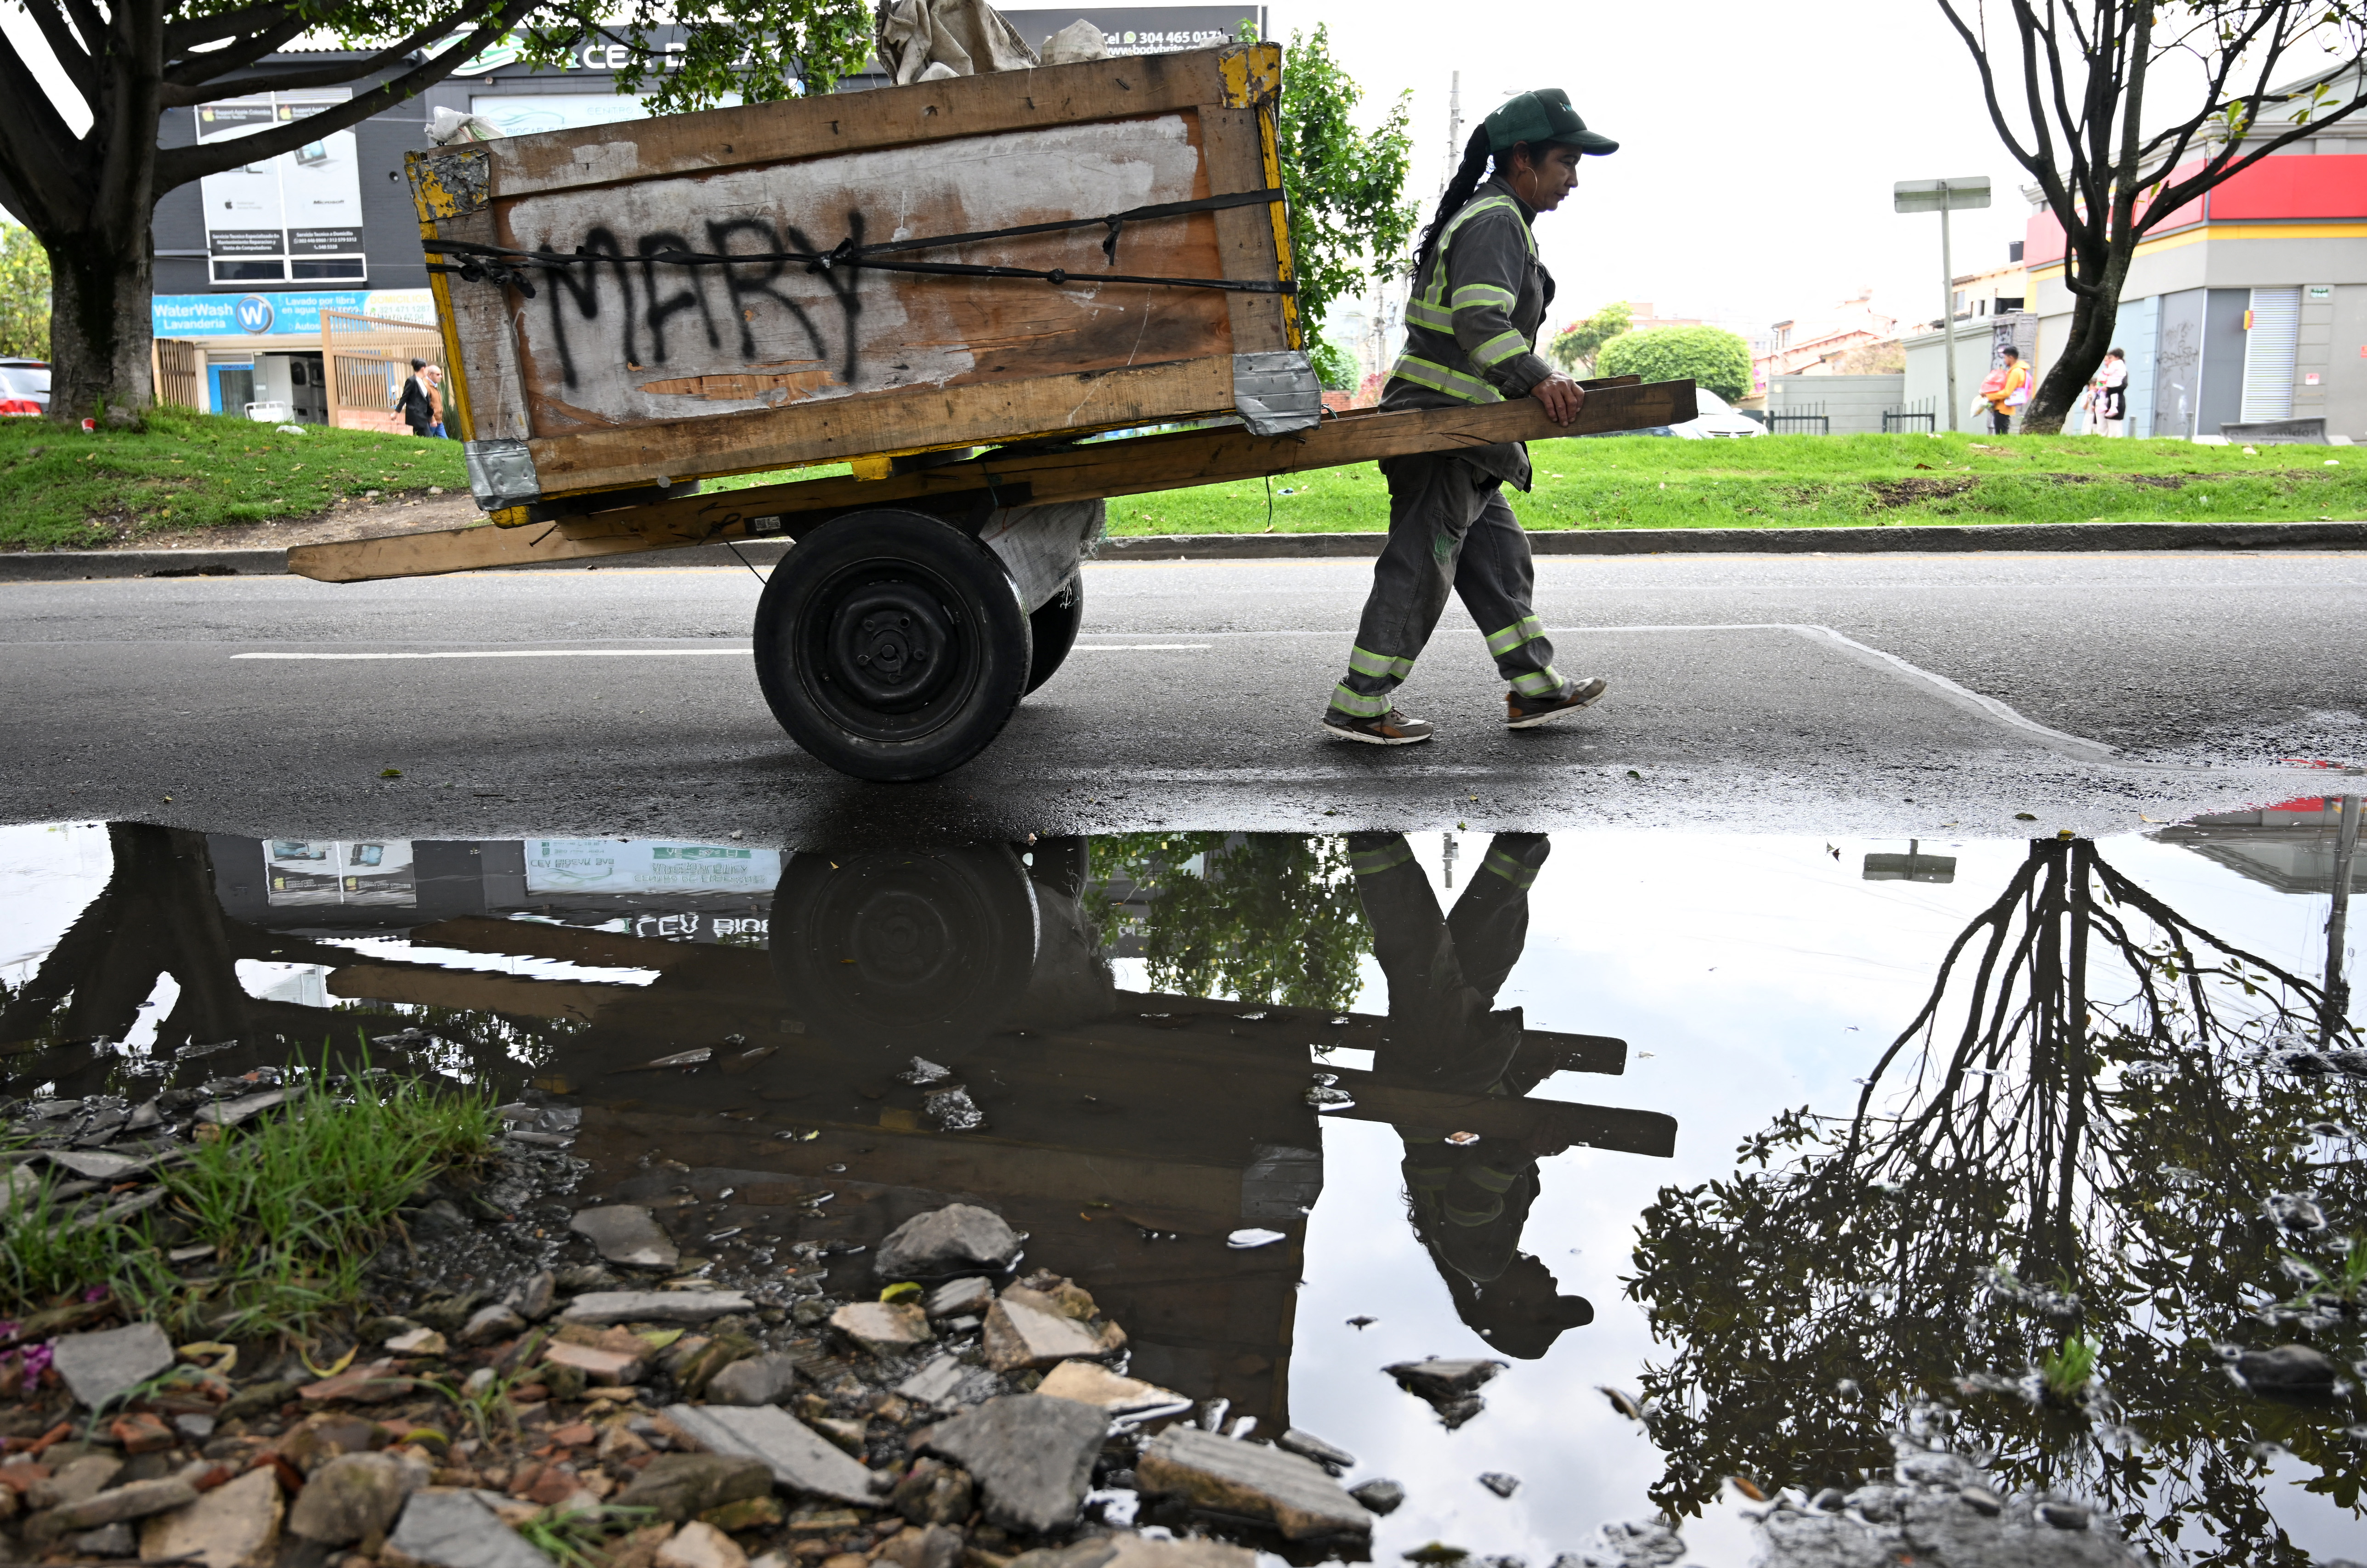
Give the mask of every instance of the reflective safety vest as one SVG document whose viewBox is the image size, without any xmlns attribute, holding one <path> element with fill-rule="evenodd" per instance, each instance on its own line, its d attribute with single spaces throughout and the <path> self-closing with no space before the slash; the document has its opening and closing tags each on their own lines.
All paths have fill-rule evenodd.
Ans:
<svg viewBox="0 0 2367 1568">
<path fill-rule="evenodd" d="M 1455 337 L 1455 312 L 1470 307 L 1494 305 L 1509 314 L 1518 304 L 1517 293 L 1494 284 L 1467 284 L 1447 296 L 1449 253 L 1456 233 L 1470 219 L 1499 209 L 1519 214 L 1519 205 L 1509 196 L 1496 194 L 1474 199 L 1454 215 L 1440 236 L 1422 289 L 1406 306 L 1407 347 L 1392 368 L 1392 375 L 1474 404 L 1504 401 L 1501 391 L 1470 370 L 1491 367 L 1533 349 L 1530 340 L 1515 328 L 1498 334 L 1465 354 Z M 1534 236 L 1525 222 L 1519 224 L 1530 258 L 1536 255 Z M 1433 335 L 1444 340 L 1443 349 L 1424 341 L 1421 335 Z"/>
</svg>

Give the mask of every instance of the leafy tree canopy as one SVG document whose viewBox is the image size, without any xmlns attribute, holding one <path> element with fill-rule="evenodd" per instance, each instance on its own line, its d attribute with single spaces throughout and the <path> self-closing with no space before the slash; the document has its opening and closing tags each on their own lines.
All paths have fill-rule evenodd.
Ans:
<svg viewBox="0 0 2367 1568">
<path fill-rule="evenodd" d="M 1729 402 L 1747 396 L 1751 384 L 1751 354 L 1747 341 L 1731 332 L 1711 326 L 1682 326 L 1620 334 L 1603 345 L 1595 358 L 1596 372 L 1604 376 L 1639 375 L 1647 381 L 1689 379 Z"/>
<path fill-rule="evenodd" d="M 1104 942 L 1125 934 L 1117 916 L 1125 905 L 1109 896 L 1115 884 L 1131 899 L 1149 898 L 1150 912 L 1144 938 L 1151 987 L 1174 994 L 1234 997 L 1245 1002 L 1339 1010 L 1350 1005 L 1360 984 L 1359 958 L 1372 947 L 1343 840 L 1278 835 L 1121 834 L 1093 839 L 1093 872 L 1103 890 Z"/>
<path fill-rule="evenodd" d="M 1591 373 L 1602 347 L 1611 339 L 1627 332 L 1633 323 L 1633 308 L 1625 301 L 1610 303 L 1585 319 L 1565 328 L 1549 341 L 1546 355 L 1559 369 L 1569 374 Z"/>
<path fill-rule="evenodd" d="M 14 224 L 0 224 L 0 356 L 47 359 L 50 349 L 50 273 L 47 256 L 37 238 L 27 229 Z"/>
<path fill-rule="evenodd" d="M 1319 24 L 1310 37 L 1294 33 L 1285 51 L 1284 84 L 1276 126 L 1283 181 L 1290 210 L 1290 238 L 1297 275 L 1299 309 L 1312 342 L 1333 302 L 1363 291 L 1369 276 L 1384 281 L 1404 271 L 1418 210 L 1401 198 L 1409 166 L 1410 93 L 1401 95 L 1375 129 L 1360 130 L 1352 117 L 1365 92 L 1331 55 L 1327 28 Z"/>
</svg>

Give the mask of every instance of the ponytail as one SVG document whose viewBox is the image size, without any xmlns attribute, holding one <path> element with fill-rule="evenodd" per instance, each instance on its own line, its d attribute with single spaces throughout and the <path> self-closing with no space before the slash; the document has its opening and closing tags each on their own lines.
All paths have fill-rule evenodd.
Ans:
<svg viewBox="0 0 2367 1568">
<path fill-rule="evenodd" d="M 1485 122 L 1475 127 L 1466 145 L 1463 158 L 1443 196 L 1432 222 L 1421 232 L 1412 270 L 1413 287 L 1419 290 L 1435 252 L 1440 236 L 1454 215 L 1471 199 L 1487 169 L 1489 161 L 1489 132 Z"/>
</svg>

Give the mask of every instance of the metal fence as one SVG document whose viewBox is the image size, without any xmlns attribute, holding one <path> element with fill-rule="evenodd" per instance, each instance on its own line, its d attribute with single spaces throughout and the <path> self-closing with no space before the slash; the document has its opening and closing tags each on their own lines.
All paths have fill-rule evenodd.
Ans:
<svg viewBox="0 0 2367 1568">
<path fill-rule="evenodd" d="M 1801 409 L 1769 410 L 1767 426 L 1770 434 L 1796 433 L 1830 434 L 1830 419 L 1821 403 Z"/>
<path fill-rule="evenodd" d="M 341 427 L 402 433 L 408 428 L 393 407 L 393 399 L 409 372 L 409 359 L 419 357 L 433 364 L 442 358 L 442 343 L 433 324 L 348 312 L 323 311 L 322 316 L 329 424 Z"/>
</svg>

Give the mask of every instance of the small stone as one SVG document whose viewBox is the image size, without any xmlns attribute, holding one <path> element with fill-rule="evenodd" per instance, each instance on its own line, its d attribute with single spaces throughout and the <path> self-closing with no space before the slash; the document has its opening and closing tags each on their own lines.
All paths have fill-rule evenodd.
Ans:
<svg viewBox="0 0 2367 1568">
<path fill-rule="evenodd" d="M 864 1520 L 860 1515 L 844 1508 L 801 1507 L 791 1514 L 786 1528 L 789 1534 L 805 1538 L 842 1536 L 863 1526 Z"/>
<path fill-rule="evenodd" d="M 570 1221 L 570 1229 L 588 1238 L 606 1261 L 640 1267 L 671 1269 L 678 1265 L 681 1252 L 645 1206 L 618 1205 L 588 1209 L 576 1212 Z"/>
<path fill-rule="evenodd" d="M 777 1406 L 734 1407 L 675 1405 L 667 1407 L 664 1418 L 685 1437 L 711 1454 L 742 1455 L 761 1460 L 768 1466 L 776 1483 L 791 1493 L 867 1506 L 875 1505 L 887 1479 L 877 1475 Z"/>
<path fill-rule="evenodd" d="M 880 1547 L 878 1555 L 880 1562 L 895 1564 L 895 1568 L 954 1568 L 962 1561 L 963 1544 L 959 1531 L 939 1523 L 899 1532 Z"/>
<path fill-rule="evenodd" d="M 999 1372 L 1051 1367 L 1070 1358 L 1093 1358 L 1110 1352 L 1089 1329 L 1074 1319 L 1006 1298 L 996 1301 L 988 1312 L 984 1324 L 983 1346 L 989 1367 Z"/>
<path fill-rule="evenodd" d="M 1375 1479 L 1350 1489 L 1348 1494 L 1375 1515 L 1386 1516 L 1395 1511 L 1404 1501 L 1406 1494 L 1404 1487 L 1392 1480 Z"/>
<path fill-rule="evenodd" d="M 644 1356 L 559 1340 L 544 1346 L 541 1358 L 547 1366 L 574 1369 L 589 1382 L 602 1387 L 619 1387 L 640 1382 L 644 1375 Z"/>
<path fill-rule="evenodd" d="M 1479 1483 L 1500 1497 L 1508 1499 L 1513 1495 L 1521 1484 L 1519 1478 L 1505 1472 L 1485 1472 L 1478 1477 Z"/>
<path fill-rule="evenodd" d="M 764 1495 L 736 1500 L 706 1511 L 699 1516 L 702 1521 L 728 1533 L 780 1527 L 787 1513 L 780 1501 L 768 1494 Z M 771 1480 L 767 1471 L 767 1486 Z"/>
<path fill-rule="evenodd" d="M 64 1335 L 54 1341 L 52 1365 L 80 1403 L 96 1408 L 173 1365 L 176 1354 L 168 1338 L 157 1324 L 142 1322 L 118 1329 Z"/>
<path fill-rule="evenodd" d="M 178 1436 L 156 1415 L 147 1412 L 134 1412 L 109 1423 L 108 1432 L 128 1454 L 140 1455 L 169 1449 L 177 1445 Z"/>
<path fill-rule="evenodd" d="M 112 1485 L 124 1468 L 122 1461 L 110 1454 L 85 1454 L 60 1463 L 53 1456 L 50 1461 L 55 1468 L 47 1481 L 36 1481 L 28 1492 L 28 1502 L 35 1509 L 51 1509 L 86 1500 Z"/>
<path fill-rule="evenodd" d="M 866 1426 L 863 1421 L 834 1419 L 824 1417 L 810 1421 L 812 1429 L 850 1455 L 861 1460 L 866 1451 Z"/>
<path fill-rule="evenodd" d="M 727 1534 L 709 1524 L 693 1520 L 658 1549 L 654 1561 L 659 1568 L 746 1568 L 746 1553 Z"/>
<path fill-rule="evenodd" d="M 527 1326 L 525 1320 L 505 1305 L 496 1303 L 481 1308 L 471 1315 L 459 1335 L 459 1343 L 466 1346 L 481 1346 L 510 1338 L 523 1332 Z"/>
<path fill-rule="evenodd" d="M 1385 1369 L 1405 1390 L 1427 1400 L 1471 1394 L 1503 1369 L 1506 1364 L 1490 1359 L 1431 1360 L 1393 1364 Z"/>
<path fill-rule="evenodd" d="M 513 1532 L 478 1494 L 468 1491 L 429 1491 L 416 1492 L 404 1507 L 394 1531 L 386 1541 L 389 1552 L 436 1568 L 551 1568 L 551 1560 Z"/>
<path fill-rule="evenodd" d="M 2004 1500 L 1994 1492 L 1983 1486 L 1967 1484 L 1958 1489 L 1957 1495 L 1962 1501 L 1985 1517 L 1997 1517 L 2003 1511 Z M 1824 1494 L 1819 1494 L 1818 1506 L 1828 1506 L 1823 1503 Z M 1835 1498 L 1839 1497 L 1838 1492 L 1829 1489 Z"/>
<path fill-rule="evenodd" d="M 2047 1501 L 2040 1504 L 2035 1510 L 2039 1518 L 2055 1528 L 2062 1530 L 2085 1530 L 2090 1528 L 2090 1515 L 2089 1509 L 2075 1504 L 2058 1501 Z"/>
<path fill-rule="evenodd" d="M 1184 1426 L 1171 1426 L 1155 1437 L 1136 1466 L 1137 1480 L 1145 1492 L 1177 1496 L 1204 1508 L 1270 1522 L 1288 1540 L 1331 1537 L 1369 1538 L 1374 1516 L 1313 1461 L 1264 1445 L 1236 1441 Z"/>
<path fill-rule="evenodd" d="M 973 1275 L 956 1278 L 942 1285 L 929 1294 L 926 1304 L 927 1313 L 933 1321 L 973 1314 L 982 1316 L 993 1299 L 993 1289 L 987 1278 Z"/>
<path fill-rule="evenodd" d="M 212 1437 L 218 1423 L 215 1416 L 192 1413 L 182 1413 L 173 1415 L 172 1424 L 181 1437 L 194 1442 L 201 1443 Z"/>
<path fill-rule="evenodd" d="M 897 1396 L 922 1405 L 937 1405 L 946 1403 L 964 1381 L 969 1369 L 955 1355 L 940 1353 L 895 1386 Z"/>
<path fill-rule="evenodd" d="M 284 1104 L 289 1096 L 287 1090 L 272 1090 L 234 1098 L 212 1102 L 202 1107 L 196 1113 L 196 1121 L 226 1129 L 239 1124 L 264 1111 Z"/>
<path fill-rule="evenodd" d="M 81 1556 L 105 1558 L 132 1556 L 136 1551 L 137 1545 L 132 1525 L 123 1522 L 119 1522 L 67 1538 L 66 1546 Z"/>
<path fill-rule="evenodd" d="M 555 1302 L 556 1277 L 551 1271 L 544 1270 L 532 1275 L 514 1288 L 504 1298 L 504 1303 L 528 1322 L 538 1322 L 549 1315 Z"/>
<path fill-rule="evenodd" d="M 51 1528 L 62 1533 L 89 1530 L 118 1522 L 140 1519 L 185 1506 L 197 1499 L 198 1494 L 189 1482 L 175 1477 L 128 1483 L 55 1508 L 51 1518 Z"/>
<path fill-rule="evenodd" d="M 1023 1243 L 1002 1218 L 981 1207 L 957 1203 L 910 1219 L 888 1233 L 874 1258 L 874 1272 L 880 1280 L 929 1279 L 967 1273 L 1002 1273 L 1018 1257 Z"/>
<path fill-rule="evenodd" d="M 2289 1343 L 2266 1351 L 2248 1351 L 2237 1358 L 2235 1367 L 2246 1384 L 2257 1394 L 2322 1394 L 2329 1392 L 2337 1373 L 2334 1362 L 2313 1347 Z"/>
<path fill-rule="evenodd" d="M 968 1472 L 934 1459 L 923 1458 L 895 1484 L 888 1500 L 889 1506 L 912 1523 L 923 1526 L 957 1524 L 968 1518 L 974 1507 L 975 1484 Z"/>
<path fill-rule="evenodd" d="M 1096 1409 L 1067 1400 L 1017 1394 L 996 1399 L 932 1427 L 925 1448 L 961 1465 L 979 1483 L 987 1519 L 1005 1528 L 1037 1534 L 1073 1523 L 1089 1484 L 1093 1460 L 1109 1428 L 1108 1417 Z"/>
<path fill-rule="evenodd" d="M 425 1467 L 383 1452 L 355 1452 L 330 1459 L 311 1473 L 289 1515 L 287 1524 L 290 1533 L 327 1545 L 345 1545 L 384 1533 L 392 1527 L 410 1494 L 427 1480 Z"/>
<path fill-rule="evenodd" d="M 666 1453 L 655 1457 L 614 1500 L 618 1506 L 651 1508 L 666 1521 L 680 1523 L 730 1503 L 770 1494 L 774 1478 L 771 1469 L 760 1460 L 743 1455 L 711 1453 Z"/>
<path fill-rule="evenodd" d="M 1062 1361 L 1044 1377 L 1035 1392 L 1039 1395 L 1068 1400 L 1095 1407 L 1115 1416 L 1189 1405 L 1185 1396 L 1152 1384 L 1120 1376 L 1096 1362 L 1082 1360 Z M 1290 1434 L 1286 1434 L 1282 1445 L 1288 1448 Z M 1343 1456 L 1343 1463 L 1353 1464 L 1353 1459 Z"/>
<path fill-rule="evenodd" d="M 1161 1540 L 1127 1533 L 1025 1552 L 1011 1560 L 1009 1568 L 1253 1568 L 1260 1555 L 1246 1549 L 1206 1539 L 1192 1538 Z"/>
<path fill-rule="evenodd" d="M 418 1327 L 395 1335 L 382 1342 L 385 1348 L 402 1355 L 419 1357 L 442 1357 L 447 1353 L 448 1346 L 445 1335 L 430 1328 Z"/>
<path fill-rule="evenodd" d="M 1353 1455 L 1313 1435 L 1291 1426 L 1274 1440 L 1276 1446 L 1322 1465 L 1335 1476 L 1354 1466 L 1356 1461 Z"/>
<path fill-rule="evenodd" d="M 907 1302 L 874 1301 L 856 1301 L 838 1309 L 830 1319 L 831 1325 L 874 1356 L 905 1355 L 934 1339 L 925 1313 L 920 1306 Z"/>
<path fill-rule="evenodd" d="M 707 1384 L 706 1397 L 709 1403 L 747 1406 L 776 1404 L 792 1392 L 798 1374 L 795 1358 L 784 1353 L 769 1353 L 735 1360 L 714 1374 Z"/>
<path fill-rule="evenodd" d="M 696 1324 L 731 1314 L 753 1312 L 755 1306 L 745 1295 L 735 1291 L 675 1290 L 597 1292 L 576 1297 L 562 1312 L 561 1321 L 598 1324 L 635 1322 Z"/>
<path fill-rule="evenodd" d="M 390 1361 L 382 1361 L 351 1369 L 334 1377 L 301 1387 L 297 1391 L 301 1399 L 317 1403 L 337 1401 L 368 1403 L 384 1403 L 407 1396 L 415 1388 L 415 1380 L 393 1373 Z"/>
<path fill-rule="evenodd" d="M 217 1420 L 247 1419 L 274 1411 L 290 1400 L 298 1397 L 300 1385 L 293 1381 L 285 1380 L 273 1380 L 250 1385 L 241 1391 L 215 1413 Z"/>
</svg>

